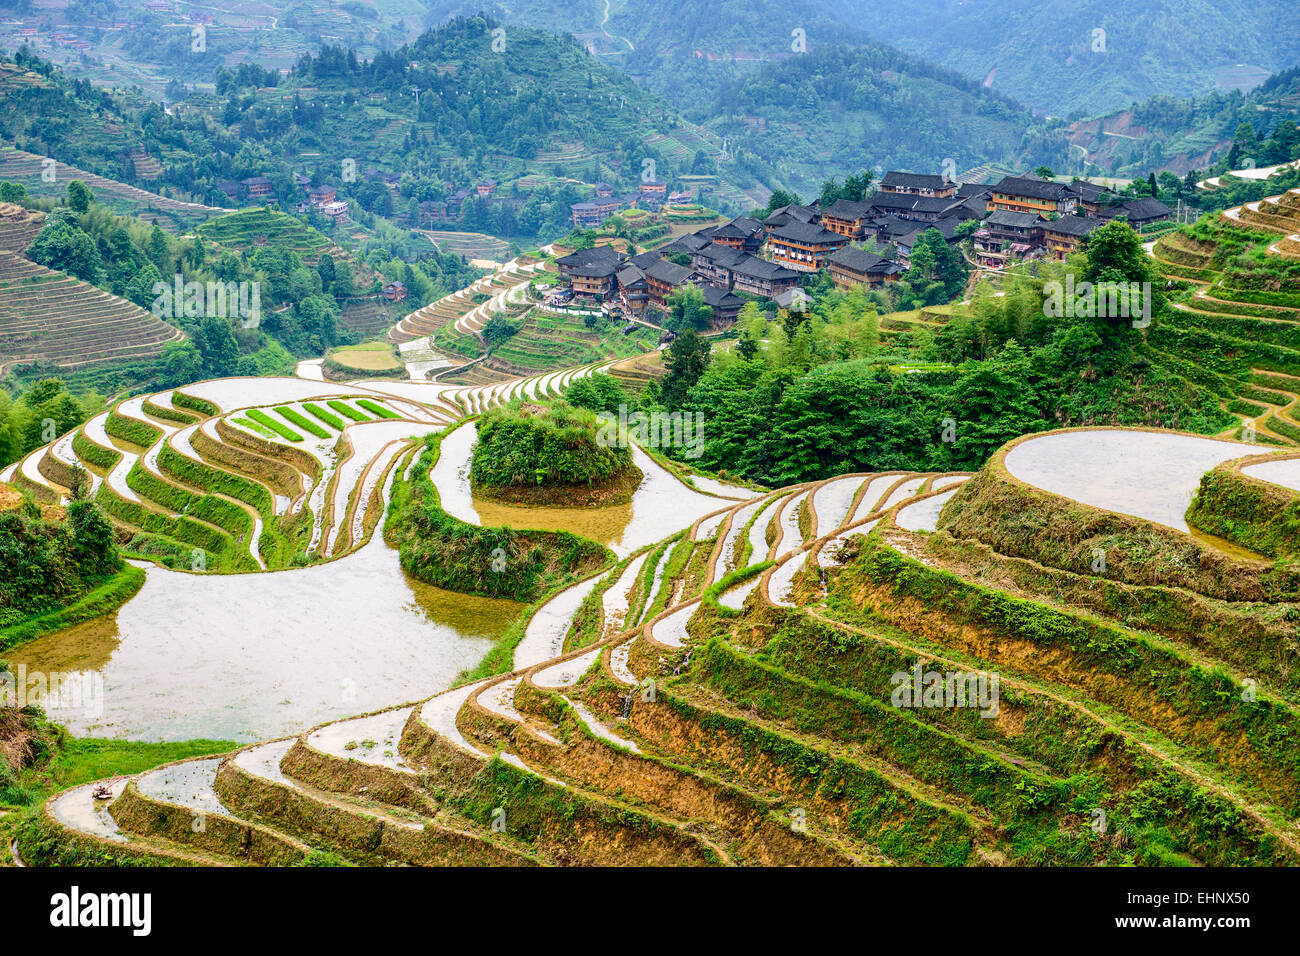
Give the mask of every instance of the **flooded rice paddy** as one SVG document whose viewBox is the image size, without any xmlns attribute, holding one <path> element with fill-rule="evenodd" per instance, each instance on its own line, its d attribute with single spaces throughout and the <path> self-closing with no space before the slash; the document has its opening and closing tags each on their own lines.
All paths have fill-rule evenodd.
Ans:
<svg viewBox="0 0 1300 956">
<path fill-rule="evenodd" d="M 1005 467 L 1014 477 L 1053 493 L 1101 508 L 1142 518 L 1185 532 L 1189 529 L 1183 517 L 1204 473 L 1220 463 L 1257 452 L 1258 446 L 1170 433 L 1114 430 L 1051 433 L 1022 442 L 1005 455 Z"/>
<path fill-rule="evenodd" d="M 377 536 L 359 552 L 334 562 L 269 574 L 191 575 L 149 565 L 143 590 L 116 613 L 42 638 L 7 655 L 14 665 L 26 665 L 28 672 L 83 672 L 103 678 L 102 706 L 51 710 L 51 716 L 77 734 L 145 740 L 177 740 L 202 737 L 251 741 L 296 732 L 327 720 L 421 698 L 449 686 L 459 672 L 476 664 L 524 606 L 519 603 L 454 594 L 407 577 L 399 566 L 397 554 Z"/>
</svg>

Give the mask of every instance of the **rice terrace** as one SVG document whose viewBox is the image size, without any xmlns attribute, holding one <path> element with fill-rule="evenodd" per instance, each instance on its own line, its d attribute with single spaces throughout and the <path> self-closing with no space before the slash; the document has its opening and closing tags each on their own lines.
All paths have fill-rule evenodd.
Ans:
<svg viewBox="0 0 1300 956">
<path fill-rule="evenodd" d="M 362 898 L 439 927 L 485 915 L 555 921 L 554 899 L 626 903 L 634 870 L 675 868 L 650 899 L 695 902 L 758 867 L 768 895 L 871 926 L 914 918 L 936 897 L 971 924 L 1014 898 L 1019 929 L 1098 936 L 1150 927 L 1237 933 L 1278 920 L 1300 862 L 1300 59 L 1281 0 L 1236 0 L 1197 19 L 1197 60 L 1167 36 L 1183 0 L 1142 0 L 1119 14 L 1094 0 L 994 11 L 921 0 L 918 11 L 844 0 L 730 5 L 537 2 L 481 14 L 451 3 L 258 4 L 227 10 L 180 2 L 49 3 L 0 17 L 0 869 L 12 910 L 53 935 L 193 937 L 194 902 L 302 906 L 304 940 L 374 939 L 379 920 L 349 918 Z"/>
</svg>

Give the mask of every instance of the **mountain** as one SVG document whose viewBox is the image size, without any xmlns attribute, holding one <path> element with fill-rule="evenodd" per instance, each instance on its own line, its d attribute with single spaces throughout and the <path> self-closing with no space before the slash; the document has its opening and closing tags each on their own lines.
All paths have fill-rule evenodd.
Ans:
<svg viewBox="0 0 1300 956">
<path fill-rule="evenodd" d="M 1039 111 L 1060 115 L 1108 113 L 1156 95 L 1187 96 L 1252 87 L 1271 73 L 1300 64 L 1300 31 L 1296 30 L 1294 0 L 1138 0 L 1119 5 L 1103 0 L 825 0 L 824 9 L 842 21 L 909 52 L 945 65 L 1022 101 Z"/>
<path fill-rule="evenodd" d="M 949 72 L 874 43 L 864 47 L 820 46 L 803 55 L 763 64 L 744 77 L 725 82 L 712 95 L 705 110 L 717 118 L 705 125 L 775 170 L 773 178 L 800 190 L 814 192 L 825 179 L 872 167 L 877 175 L 888 169 L 942 170 L 952 176 L 973 166 L 989 164 L 1016 167 L 1041 165 L 1063 166 L 1068 153 L 1063 129 L 1036 119 L 1019 104 L 989 92 Z"/>
<path fill-rule="evenodd" d="M 137 93 L 112 93 L 68 77 L 26 54 L 0 73 L 0 92 L 16 107 L 0 119 L 0 138 L 30 152 L 44 154 L 128 181 L 134 176 L 133 151 L 154 159 L 158 184 L 211 204 L 228 204 L 219 186 L 262 174 L 272 180 L 278 197 L 300 195 L 290 176 L 297 172 L 337 186 L 341 194 L 377 216 L 406 216 L 416 201 L 436 200 L 490 178 L 502 184 L 498 197 L 512 200 L 493 212 L 493 220 L 468 224 L 503 235 L 526 237 L 555 231 L 568 216 L 568 203 L 587 196 L 581 185 L 602 180 L 632 190 L 648 168 L 667 180 L 700 152 L 717 153 L 719 144 L 654 94 L 590 54 L 571 37 L 515 27 L 503 34 L 495 21 L 478 17 L 455 20 L 394 51 L 363 61 L 352 51 L 330 46 L 299 60 L 288 76 L 247 64 L 218 72 L 215 92 L 192 91 L 167 111 Z M 715 178 L 709 200 L 743 209 L 755 202 L 722 176 Z M 379 175 L 401 178 L 401 189 L 388 188 Z M 483 210 L 476 201 L 464 205 L 476 216 Z"/>
<path fill-rule="evenodd" d="M 1068 129 L 1072 157 L 1077 164 L 1084 157 L 1094 171 L 1105 171 L 1122 176 L 1145 175 L 1148 171 L 1167 169 L 1182 176 L 1191 170 L 1203 170 L 1226 156 L 1241 125 L 1248 122 L 1261 142 L 1268 139 L 1282 124 L 1300 122 L 1300 66 L 1268 78 L 1252 92 L 1214 92 L 1198 97 L 1157 96 L 1108 115 L 1072 122 Z M 1250 160 L 1259 168 L 1295 158 L 1295 150 L 1287 148 L 1285 141 L 1273 148 L 1248 148 L 1233 160 L 1241 165 Z"/>
<path fill-rule="evenodd" d="M 814 191 L 826 177 L 851 174 L 867 166 L 962 169 L 987 163 L 1064 162 L 1066 147 L 1044 122 L 1015 101 L 949 70 L 871 39 L 865 28 L 836 21 L 824 4 L 770 0 L 720 0 L 705 7 L 688 0 L 611 2 L 606 22 L 603 3 L 560 4 L 554 0 L 525 0 L 492 8 L 507 25 L 519 21 L 567 32 L 674 105 L 687 119 L 726 139 L 733 165 L 722 164 L 736 181 Z M 449 15 L 473 5 L 454 1 L 433 6 L 431 16 Z"/>
</svg>

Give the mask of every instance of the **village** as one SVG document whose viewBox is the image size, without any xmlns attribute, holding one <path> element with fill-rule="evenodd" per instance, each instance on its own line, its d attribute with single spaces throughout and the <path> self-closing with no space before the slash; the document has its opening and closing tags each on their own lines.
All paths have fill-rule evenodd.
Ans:
<svg viewBox="0 0 1300 956">
<path fill-rule="evenodd" d="M 620 253 L 612 244 L 597 244 L 562 257 L 556 262 L 565 287 L 553 296 L 553 305 L 574 303 L 640 318 L 664 314 L 675 291 L 687 285 L 698 286 L 712 312 L 713 329 L 729 328 L 749 297 L 772 301 L 787 309 L 797 300 L 801 280 L 826 268 L 836 289 L 877 288 L 899 280 L 911 267 L 911 253 L 921 237 L 933 228 L 953 247 L 969 239 L 968 262 L 982 270 L 1000 270 L 1035 257 L 1060 261 L 1078 249 L 1093 229 L 1120 217 L 1138 231 L 1174 217 L 1170 208 L 1155 198 L 1125 198 L 1100 185 L 1080 180 L 1064 183 L 1032 173 L 1005 177 L 993 184 L 960 183 L 943 175 L 890 171 L 881 177 L 876 192 L 860 200 L 839 199 L 823 209 L 820 202 L 779 206 L 760 219 L 743 216 L 681 236 L 656 249 L 635 254 Z M 599 229 L 613 214 L 647 199 L 656 209 L 665 202 L 666 184 L 655 182 L 650 190 L 620 201 L 597 186 L 597 200 L 572 205 L 574 230 Z"/>
</svg>

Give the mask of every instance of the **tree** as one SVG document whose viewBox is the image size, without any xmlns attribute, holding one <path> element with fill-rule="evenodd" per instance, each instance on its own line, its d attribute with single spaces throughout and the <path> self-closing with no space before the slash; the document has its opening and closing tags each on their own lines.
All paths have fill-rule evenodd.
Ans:
<svg viewBox="0 0 1300 956">
<path fill-rule="evenodd" d="M 736 325 L 738 332 L 737 351 L 739 355 L 747 361 L 753 360 L 759 352 L 761 339 L 766 321 L 756 302 L 750 301 L 743 306 L 738 316 Z"/>
<path fill-rule="evenodd" d="M 68 206 L 74 211 L 80 214 L 86 213 L 93 199 L 93 195 L 90 189 L 80 180 L 72 180 L 69 184 L 67 190 L 67 198 Z"/>
<path fill-rule="evenodd" d="M 617 413 L 622 405 L 631 413 L 637 409 L 637 401 L 629 395 L 618 380 L 604 373 L 596 373 L 591 375 L 575 379 L 565 392 L 564 397 L 570 404 L 596 412 L 604 412 Z"/>
<path fill-rule="evenodd" d="M 205 372 L 211 377 L 227 377 L 235 374 L 239 357 L 239 347 L 229 323 L 226 319 L 214 316 L 209 316 L 203 319 L 200 333 L 196 338 L 202 353 Z"/>
<path fill-rule="evenodd" d="M 1036 405 L 1033 390 L 1029 385 L 1032 375 L 1031 361 L 1019 344 L 1012 340 L 990 361 L 967 361 L 950 392 L 948 413 L 956 420 L 955 439 L 951 451 L 954 467 L 975 469 L 982 465 L 989 455 L 1008 441 L 1042 427 L 1042 417 Z"/>
<path fill-rule="evenodd" d="M 203 356 L 193 341 L 186 340 L 181 342 L 172 342 L 164 346 L 161 358 L 164 372 L 164 382 L 174 387 L 191 383 L 203 377 Z"/>
<path fill-rule="evenodd" d="M 102 261 L 93 241 L 89 235 L 63 217 L 55 215 L 51 217 L 28 249 L 28 257 L 34 261 L 53 269 L 62 271 L 93 284 L 101 279 Z"/>
<path fill-rule="evenodd" d="M 669 330 L 679 332 L 686 329 L 700 331 L 710 328 L 714 310 L 705 303 L 703 293 L 697 285 L 685 284 L 677 289 L 667 297 L 669 311 L 664 324 Z"/>
<path fill-rule="evenodd" d="M 156 222 L 152 226 L 149 240 L 148 257 L 163 274 L 171 272 L 172 266 L 171 258 L 166 236 Z"/>
<path fill-rule="evenodd" d="M 494 314 L 485 324 L 482 330 L 482 335 L 489 351 L 495 349 L 519 331 L 518 327 L 503 317 Z"/>
<path fill-rule="evenodd" d="M 1041 165 L 1034 170 L 1034 174 L 1045 179 L 1054 179 L 1056 175 L 1052 168 L 1046 165 Z"/>
<path fill-rule="evenodd" d="M 320 280 L 322 289 L 328 291 L 330 289 L 335 277 L 335 265 L 332 256 L 327 253 L 321 256 L 317 264 L 317 270 Z"/>
<path fill-rule="evenodd" d="M 666 360 L 667 373 L 663 380 L 661 394 L 664 405 L 671 409 L 679 408 L 683 402 L 687 393 L 700 379 L 709 366 L 711 355 L 709 342 L 698 335 L 693 329 L 687 328 L 676 337 L 669 347 Z"/>
</svg>

